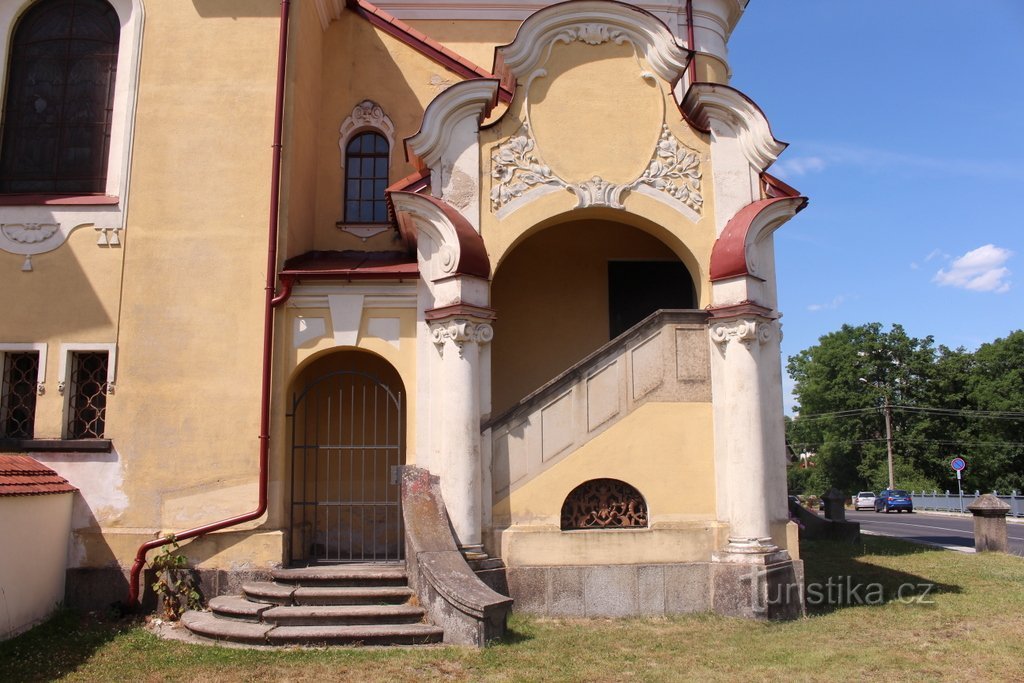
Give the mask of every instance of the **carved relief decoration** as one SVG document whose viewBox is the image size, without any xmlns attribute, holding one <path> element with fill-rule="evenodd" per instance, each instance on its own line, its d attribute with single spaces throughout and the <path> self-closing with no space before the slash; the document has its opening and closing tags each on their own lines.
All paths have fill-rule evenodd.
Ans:
<svg viewBox="0 0 1024 683">
<path fill-rule="evenodd" d="M 20 270 L 27 272 L 33 271 L 32 256 L 52 251 L 63 245 L 74 231 L 80 228 L 95 225 L 91 223 L 74 223 L 35 222 L 28 221 L 13 223 L 0 223 L 0 250 L 26 257 Z M 121 227 L 97 228 L 102 234 L 97 243 L 101 246 L 120 246 L 118 235 Z M 109 231 L 111 238 L 106 237 Z"/>
<path fill-rule="evenodd" d="M 753 319 L 740 319 L 715 323 L 710 326 L 710 338 L 724 351 L 731 341 L 737 341 L 750 347 L 756 340 L 759 344 L 765 344 L 771 339 L 776 323 Z"/>
<path fill-rule="evenodd" d="M 647 166 L 640 176 L 630 183 L 618 184 L 611 183 L 596 175 L 586 180 L 571 182 L 559 177 L 541 157 L 531 128 L 529 100 L 533 81 L 548 76 L 546 68 L 538 68 L 528 77 L 526 87 L 526 118 L 519 132 L 493 149 L 491 156 L 492 189 L 490 195 L 492 213 L 497 213 L 510 203 L 534 191 L 547 187 L 562 188 L 574 193 L 577 198 L 577 207 L 606 206 L 623 209 L 622 198 L 627 191 L 645 188 L 646 192 L 686 207 L 699 215 L 702 211 L 703 199 L 701 192 L 701 158 L 698 152 L 689 148 L 674 136 L 665 121 L 664 101 L 660 134 Z M 598 23 L 587 23 L 567 27 L 555 34 L 551 39 L 542 63 L 547 62 L 554 44 L 580 42 L 590 45 L 599 45 L 609 42 L 619 44 L 628 43 L 637 47 L 627 33 L 614 26 Z M 637 54 L 637 63 L 640 68 L 639 78 L 656 85 L 665 97 L 664 88 L 654 73 L 644 69 Z"/>
<path fill-rule="evenodd" d="M 56 233 L 61 226 L 57 223 L 5 223 L 0 225 L 0 229 L 4 236 L 16 243 L 26 245 L 39 243 L 48 239 Z"/>
<path fill-rule="evenodd" d="M 632 528 L 646 528 L 648 524 L 648 513 L 644 499 L 636 489 L 627 483 L 613 479 L 596 479 L 584 483 L 574 489 L 564 501 L 561 512 L 561 530 Z"/>
<path fill-rule="evenodd" d="M 349 117 L 344 120 L 340 127 L 339 145 L 341 152 L 342 165 L 344 165 L 345 149 L 348 140 L 354 132 L 367 129 L 373 129 L 383 134 L 388 141 L 390 149 L 394 147 L 394 135 L 395 127 L 393 122 L 384 112 L 381 106 L 370 100 L 365 100 L 356 105 Z"/>
<path fill-rule="evenodd" d="M 493 338 L 493 328 L 489 323 L 477 322 L 467 319 L 456 319 L 436 323 L 431 325 L 431 332 L 433 343 L 437 346 L 439 353 L 443 353 L 443 349 L 446 341 L 451 341 L 456 345 L 460 359 L 463 355 L 463 348 L 466 343 L 475 343 L 480 344 L 489 343 Z"/>
<path fill-rule="evenodd" d="M 700 155 L 677 139 L 665 123 L 650 162 L 640 177 L 628 184 L 616 185 L 596 176 L 579 183 L 569 183 L 555 175 L 549 167 L 543 163 L 527 122 L 520 129 L 521 133 L 510 138 L 496 147 L 491 154 L 492 189 L 490 195 L 492 213 L 496 213 L 511 202 L 542 186 L 553 186 L 567 189 L 577 195 L 577 207 L 606 206 L 619 209 L 623 208 L 622 197 L 625 192 L 646 186 L 691 209 L 698 214 L 702 213 L 703 201 L 701 190 L 702 175 Z"/>
</svg>

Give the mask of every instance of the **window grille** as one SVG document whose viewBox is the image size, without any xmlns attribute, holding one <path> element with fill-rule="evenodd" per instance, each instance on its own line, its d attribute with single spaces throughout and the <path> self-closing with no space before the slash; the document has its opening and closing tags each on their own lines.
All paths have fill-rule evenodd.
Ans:
<svg viewBox="0 0 1024 683">
<path fill-rule="evenodd" d="M 561 509 L 561 530 L 629 528 L 642 528 L 648 526 L 648 515 L 645 501 L 639 492 L 629 484 L 615 479 L 594 479 L 577 486 L 566 498 Z"/>
<path fill-rule="evenodd" d="M 108 363 L 108 352 L 72 352 L 68 384 L 70 388 L 69 403 L 68 439 L 99 438 L 104 437 L 106 400 L 106 387 Z"/>
<path fill-rule="evenodd" d="M 36 391 L 39 363 L 39 352 L 30 352 L 18 353 L 8 352 L 3 355 L 2 395 L 0 393 L 0 436 L 15 439 L 32 439 L 34 435 L 34 425 L 36 401 Z"/>
<path fill-rule="evenodd" d="M 385 195 L 389 174 L 389 146 L 384 136 L 375 132 L 364 132 L 353 137 L 346 147 L 345 164 L 346 189 L 344 219 L 345 223 L 382 223 L 387 221 L 387 210 Z"/>
<path fill-rule="evenodd" d="M 62 194 L 101 193 L 105 191 L 112 118 L 114 85 L 120 35 L 120 21 L 114 8 L 104 0 L 43 0 L 34 4 L 19 21 L 12 37 L 0 149 L 0 193 L 53 193 Z"/>
</svg>

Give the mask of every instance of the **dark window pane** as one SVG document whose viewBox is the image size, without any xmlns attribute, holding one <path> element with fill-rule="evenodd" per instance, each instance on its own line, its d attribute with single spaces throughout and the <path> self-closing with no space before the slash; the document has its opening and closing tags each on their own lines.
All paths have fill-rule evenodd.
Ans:
<svg viewBox="0 0 1024 683">
<path fill-rule="evenodd" d="M 388 177 L 388 144 L 383 136 L 374 132 L 366 132 L 358 135 L 350 141 L 346 147 L 345 169 L 346 173 L 345 222 L 383 222 L 387 221 L 385 197 Z"/>
<path fill-rule="evenodd" d="M 113 96 L 120 27 L 116 11 L 104 0 L 43 0 L 34 4 L 19 20 L 12 37 L 0 150 L 0 192 L 73 192 L 100 193 L 105 190 Z"/>
<path fill-rule="evenodd" d="M 3 363 L 2 390 L 0 390 L 0 437 L 31 439 L 34 435 L 34 422 L 39 361 L 39 353 L 34 351 L 21 353 L 10 352 L 3 355 Z"/>
</svg>

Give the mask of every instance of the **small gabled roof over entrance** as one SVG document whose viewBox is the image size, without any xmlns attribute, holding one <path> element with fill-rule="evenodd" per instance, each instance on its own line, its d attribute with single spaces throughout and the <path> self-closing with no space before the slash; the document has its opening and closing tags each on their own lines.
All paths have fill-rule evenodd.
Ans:
<svg viewBox="0 0 1024 683">
<path fill-rule="evenodd" d="M 77 488 L 73 486 L 56 472 L 27 455 L 10 455 L 0 454 L 0 497 L 44 495 L 76 492 Z"/>
</svg>

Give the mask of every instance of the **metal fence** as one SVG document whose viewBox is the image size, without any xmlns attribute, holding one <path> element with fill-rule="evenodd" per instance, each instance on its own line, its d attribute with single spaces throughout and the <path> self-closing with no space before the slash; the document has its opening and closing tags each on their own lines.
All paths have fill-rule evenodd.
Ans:
<svg viewBox="0 0 1024 683">
<path fill-rule="evenodd" d="M 964 491 L 962 501 L 963 508 L 961 508 L 961 499 L 957 493 L 931 491 L 933 492 L 911 492 L 915 509 L 956 512 L 966 511 L 966 509 L 981 493 L 977 490 L 972 493 Z M 1009 517 L 1024 517 L 1024 496 L 1015 490 L 1008 494 L 1001 494 L 997 491 L 991 492 L 1010 506 Z"/>
</svg>

